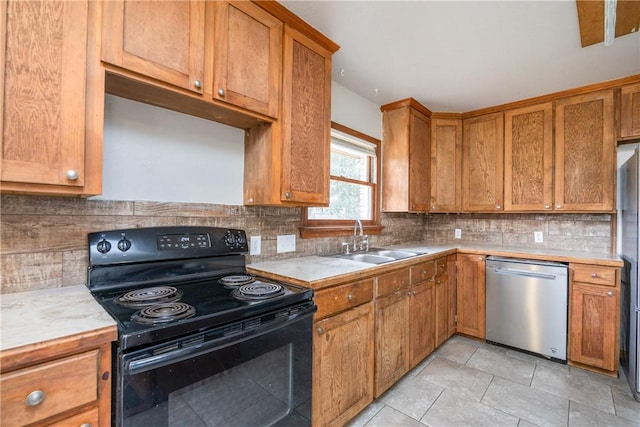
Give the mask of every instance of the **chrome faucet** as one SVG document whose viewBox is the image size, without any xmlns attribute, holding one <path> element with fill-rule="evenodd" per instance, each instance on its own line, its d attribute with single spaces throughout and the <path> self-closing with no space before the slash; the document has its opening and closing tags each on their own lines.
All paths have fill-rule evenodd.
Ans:
<svg viewBox="0 0 640 427">
<path fill-rule="evenodd" d="M 357 219 L 354 224 L 353 241 L 353 251 L 364 250 L 368 250 L 368 236 L 364 236 L 362 224 L 360 219 Z M 357 236 L 357 231 L 359 227 L 359 234 L 360 240 Z"/>
</svg>

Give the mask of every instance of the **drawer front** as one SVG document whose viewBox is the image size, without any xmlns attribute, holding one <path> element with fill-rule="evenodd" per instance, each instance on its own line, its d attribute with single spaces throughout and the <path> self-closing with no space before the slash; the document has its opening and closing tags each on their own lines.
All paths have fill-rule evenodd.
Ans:
<svg viewBox="0 0 640 427">
<path fill-rule="evenodd" d="M 51 416 L 97 400 L 98 396 L 98 380 L 99 350 L 89 352 L 3 374 L 0 380 L 0 385 L 2 392 L 0 399 L 1 405 L 1 422 L 2 426 L 24 425 L 45 419 Z M 26 403 L 31 399 L 31 407 Z"/>
<path fill-rule="evenodd" d="M 410 269 L 396 271 L 381 275 L 377 279 L 377 292 L 376 296 L 381 296 L 389 294 L 397 291 L 409 285 L 410 281 Z"/>
<path fill-rule="evenodd" d="M 434 261 L 428 261 L 419 264 L 410 268 L 410 280 L 412 285 L 432 279 L 434 275 L 435 270 L 435 266 Z"/>
<path fill-rule="evenodd" d="M 316 292 L 315 297 L 315 301 L 318 308 L 316 315 L 316 319 L 320 319 L 365 303 L 373 300 L 373 278 L 355 282 Z"/>
<path fill-rule="evenodd" d="M 447 259 L 446 257 L 442 257 L 435 260 L 436 270 L 435 274 L 437 278 L 438 277 L 447 274 Z"/>
<path fill-rule="evenodd" d="M 90 427 L 100 427 L 99 418 L 99 411 L 97 407 L 81 412 L 75 415 L 72 415 L 64 419 L 48 425 L 46 426 L 65 427 L 81 427 L 85 426 Z"/>
<path fill-rule="evenodd" d="M 616 269 L 614 268 L 598 266 L 592 266 L 572 265 L 574 275 L 572 279 L 576 282 L 580 282 L 611 286 L 616 286 Z"/>
</svg>

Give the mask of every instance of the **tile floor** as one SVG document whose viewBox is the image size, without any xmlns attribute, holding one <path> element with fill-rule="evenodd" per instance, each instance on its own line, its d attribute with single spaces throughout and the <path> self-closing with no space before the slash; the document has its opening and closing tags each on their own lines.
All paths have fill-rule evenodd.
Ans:
<svg viewBox="0 0 640 427">
<path fill-rule="evenodd" d="M 454 336 L 350 422 L 347 427 L 402 426 L 516 426 L 520 427 L 541 426 L 640 426 L 640 403 L 632 398 L 626 379 L 616 379 L 560 364 L 519 352 L 458 336 Z"/>
</svg>

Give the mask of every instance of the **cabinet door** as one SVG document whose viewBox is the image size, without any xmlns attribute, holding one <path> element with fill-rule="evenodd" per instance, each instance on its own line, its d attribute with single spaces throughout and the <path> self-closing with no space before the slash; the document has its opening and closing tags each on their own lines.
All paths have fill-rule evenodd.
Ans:
<svg viewBox="0 0 640 427">
<path fill-rule="evenodd" d="M 412 286 L 410 293 L 410 324 L 408 325 L 410 330 L 410 368 L 414 367 L 428 356 L 435 348 L 435 283 L 432 279 Z"/>
<path fill-rule="evenodd" d="M 2 107 L 0 130 L 2 141 L 1 178 L 4 188 L 26 190 L 22 183 L 43 184 L 36 191 L 41 192 L 84 194 L 83 188 L 90 180 L 86 173 L 95 173 L 100 183 L 100 171 L 86 171 L 85 159 L 93 153 L 85 145 L 91 141 L 101 151 L 102 122 L 98 136 L 92 135 L 93 121 L 86 119 L 87 111 L 98 100 L 103 105 L 103 99 L 95 98 L 95 88 L 102 80 L 87 84 L 87 59 L 91 41 L 90 10 L 95 6 L 86 1 L 44 1 L 40 2 L 10 1 L 0 5 L 2 23 L 0 27 L 2 44 L 0 58 L 0 95 Z M 51 185 L 63 187 L 46 188 Z"/>
<path fill-rule="evenodd" d="M 614 194 L 616 147 L 614 136 L 613 89 L 568 98 L 555 102 L 555 129 L 556 133 L 555 144 L 555 210 L 582 211 L 610 211 L 614 209 Z"/>
<path fill-rule="evenodd" d="M 634 85 L 624 86 L 621 90 L 621 106 L 620 139 L 632 138 L 636 138 L 640 137 L 640 84 L 636 84 Z"/>
<path fill-rule="evenodd" d="M 503 113 L 497 113 L 463 120 L 463 211 L 503 211 L 503 151 L 504 147 L 503 122 Z"/>
<path fill-rule="evenodd" d="M 448 288 L 448 308 L 449 312 L 448 319 L 448 329 L 447 338 L 449 338 L 456 333 L 457 297 L 457 287 L 456 264 L 456 255 L 455 254 L 447 256 L 447 274 L 448 280 L 447 284 Z"/>
<path fill-rule="evenodd" d="M 282 119 L 282 187 L 281 200 L 287 202 L 297 202 L 314 205 L 328 205 L 329 195 L 330 129 L 331 125 L 330 110 L 331 86 L 331 53 L 301 33 L 285 25 L 284 42 L 284 61 Z"/>
<path fill-rule="evenodd" d="M 430 123 L 429 119 L 411 108 L 410 122 L 409 163 L 409 212 L 425 212 L 429 210 L 430 196 L 430 188 L 429 184 L 430 174 Z"/>
<path fill-rule="evenodd" d="M 330 317 L 315 324 L 313 360 L 312 423 L 319 426 L 336 426 L 343 425 L 373 401 L 373 315 L 372 302 L 335 316 Z"/>
<path fill-rule="evenodd" d="M 436 347 L 440 346 L 448 337 L 449 326 L 448 291 L 448 283 L 447 276 L 446 275 L 435 278 L 435 300 L 436 336 Z"/>
<path fill-rule="evenodd" d="M 468 254 L 457 254 L 457 332 L 479 338 L 485 339 L 485 257 L 483 256 Z"/>
<path fill-rule="evenodd" d="M 462 121 L 458 119 L 431 119 L 431 139 L 430 143 L 431 161 L 431 195 L 430 212 L 459 212 L 462 207 Z"/>
<path fill-rule="evenodd" d="M 375 389 L 374 396 L 378 397 L 405 374 L 409 368 L 409 299 L 406 289 L 379 299 L 375 301 L 376 308 L 375 313 Z"/>
<path fill-rule="evenodd" d="M 203 93 L 205 28 L 205 2 L 197 0 L 183 1 L 164 1 L 160 2 L 127 0 L 115 0 L 103 2 L 103 27 L 102 60 L 106 62 L 160 81 L 198 93 Z"/>
<path fill-rule="evenodd" d="M 602 286 L 574 282 L 571 288 L 569 338 L 569 356 L 570 360 L 610 371 L 616 370 L 616 336 L 618 321 L 619 294 L 618 289 Z"/>
<path fill-rule="evenodd" d="M 505 196 L 504 201 L 505 211 L 534 211 L 551 210 L 553 206 L 553 109 L 552 102 L 505 112 L 505 179 Z"/>
<path fill-rule="evenodd" d="M 282 62 L 282 39 L 283 23 L 253 3 L 241 1 L 233 2 L 219 1 L 214 3 L 216 8 L 213 94 L 214 98 L 270 116 L 277 117 L 279 108 Z"/>
</svg>

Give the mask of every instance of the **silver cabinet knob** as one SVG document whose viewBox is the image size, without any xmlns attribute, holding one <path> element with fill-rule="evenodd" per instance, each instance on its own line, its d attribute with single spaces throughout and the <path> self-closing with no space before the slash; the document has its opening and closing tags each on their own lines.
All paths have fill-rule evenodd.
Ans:
<svg viewBox="0 0 640 427">
<path fill-rule="evenodd" d="M 202 84 L 201 81 L 196 79 L 193 83 L 195 88 L 200 89 L 202 88 Z"/>
<path fill-rule="evenodd" d="M 79 175 L 77 171 L 72 169 L 70 169 L 65 172 L 65 175 L 68 180 L 74 181 L 78 179 Z"/>
<path fill-rule="evenodd" d="M 90 423 L 84 423 L 79 427 L 92 427 Z"/>
<path fill-rule="evenodd" d="M 351 301 L 353 300 L 353 295 L 351 294 L 350 293 L 347 297 L 348 300 Z"/>
<path fill-rule="evenodd" d="M 218 90 L 218 94 L 220 97 L 224 97 L 225 95 L 225 90 L 223 88 L 219 88 Z"/>
<path fill-rule="evenodd" d="M 284 195 L 286 199 L 290 199 L 291 197 L 291 193 L 289 192 L 285 192 Z"/>
<path fill-rule="evenodd" d="M 43 402 L 46 396 L 44 392 L 41 390 L 34 390 L 26 397 L 25 402 L 27 406 L 32 407 L 37 406 Z"/>
<path fill-rule="evenodd" d="M 322 327 L 318 327 L 317 330 L 317 334 L 320 335 L 324 333 L 324 329 Z"/>
<path fill-rule="evenodd" d="M 557 204 L 556 207 L 556 209 L 562 209 L 562 205 L 561 204 Z"/>
<path fill-rule="evenodd" d="M 607 294 L 607 296 L 611 297 L 614 296 L 614 292 L 610 291 L 608 291 Z"/>
<path fill-rule="evenodd" d="M 498 210 L 501 209 L 501 205 L 496 205 L 496 209 Z"/>
<path fill-rule="evenodd" d="M 550 209 L 552 207 L 548 204 L 547 204 L 543 207 L 546 209 Z"/>
</svg>

